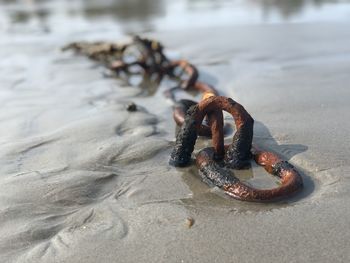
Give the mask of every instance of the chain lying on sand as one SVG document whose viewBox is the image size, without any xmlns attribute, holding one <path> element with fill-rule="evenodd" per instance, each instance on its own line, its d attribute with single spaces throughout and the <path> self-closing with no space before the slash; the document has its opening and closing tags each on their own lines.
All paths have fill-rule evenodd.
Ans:
<svg viewBox="0 0 350 263">
<path fill-rule="evenodd" d="M 176 79 L 179 83 L 178 87 L 170 89 L 164 94 L 175 102 L 173 109 L 173 116 L 175 121 L 181 128 L 177 134 L 175 146 L 171 154 L 169 163 L 174 166 L 181 167 L 190 165 L 195 143 L 198 136 L 212 137 L 213 147 L 202 149 L 196 156 L 196 164 L 200 175 L 206 183 L 216 185 L 233 198 L 246 201 L 273 201 L 290 196 L 300 190 L 303 185 L 301 176 L 293 166 L 273 153 L 261 150 L 256 146 L 252 145 L 254 120 L 242 105 L 230 98 L 219 96 L 217 91 L 211 86 L 198 80 L 198 71 L 195 66 L 184 60 L 168 60 L 163 51 L 163 47 L 159 42 L 137 36 L 129 43 L 123 44 L 99 42 L 95 43 L 78 42 L 69 45 L 63 49 L 71 49 L 103 64 L 118 75 L 122 73 L 131 74 L 142 74 L 153 76 L 160 80 L 165 76 Z M 279 178 L 281 185 L 275 188 L 264 190 L 254 188 L 243 183 L 233 175 L 230 169 L 240 169 L 249 168 L 251 159 L 254 159 L 256 163 L 264 167 L 267 172 Z M 224 146 L 224 136 L 223 115 L 222 110 L 230 113 L 235 120 L 236 130 L 231 144 Z M 173 92 L 179 88 L 188 91 L 192 89 L 204 94 L 200 103 L 190 100 L 176 100 Z M 137 57 L 132 61 L 128 61 L 130 53 Z"/>
</svg>

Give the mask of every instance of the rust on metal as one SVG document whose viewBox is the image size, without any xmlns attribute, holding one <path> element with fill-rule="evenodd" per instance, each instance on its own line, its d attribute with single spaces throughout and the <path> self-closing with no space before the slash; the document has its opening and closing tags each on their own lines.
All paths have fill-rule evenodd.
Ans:
<svg viewBox="0 0 350 263">
<path fill-rule="evenodd" d="M 254 147 L 252 148 L 253 157 L 258 164 L 264 167 L 267 172 L 279 178 L 281 184 L 275 188 L 271 189 L 259 189 L 246 185 L 233 175 L 232 171 L 225 166 L 215 160 L 213 148 L 205 148 L 198 153 L 196 160 L 196 164 L 199 170 L 199 174 L 205 182 L 215 185 L 223 189 L 226 194 L 236 199 L 244 201 L 264 202 L 269 201 L 277 201 L 283 198 L 289 197 L 301 190 L 303 184 L 301 176 L 293 166 L 286 161 L 281 160 L 275 153 L 258 150 Z"/>
<path fill-rule="evenodd" d="M 218 96 L 204 96 L 204 99 L 197 105 L 192 107 L 190 111 L 186 115 L 185 122 L 177 136 L 174 150 L 171 155 L 170 163 L 176 166 L 185 166 L 191 163 L 191 156 L 200 126 L 204 117 L 208 115 L 209 123 L 211 128 L 213 147 L 203 149 L 196 155 L 196 164 L 200 175 L 204 181 L 217 186 L 224 190 L 225 193 L 234 198 L 245 201 L 274 201 L 292 195 L 301 189 L 303 184 L 301 176 L 293 166 L 286 161 L 281 160 L 275 153 L 258 150 L 258 147 L 252 147 L 253 127 L 254 120 L 242 106 L 238 103 L 229 98 Z M 266 190 L 258 189 L 244 184 L 232 174 L 230 168 L 240 169 L 248 167 L 252 158 L 260 165 L 264 167 L 267 172 L 280 178 L 281 185 L 275 188 Z M 229 112 L 234 118 L 237 130 L 230 145 L 224 145 L 222 110 Z"/>
<path fill-rule="evenodd" d="M 160 82 L 165 75 L 176 81 L 178 85 L 164 92 L 165 96 L 173 102 L 173 117 L 177 125 L 181 127 L 176 136 L 176 141 L 169 162 L 172 166 L 183 167 L 192 164 L 192 154 L 198 136 L 212 137 L 212 147 L 200 150 L 196 157 L 196 164 L 200 175 L 206 183 L 217 185 L 228 195 L 236 199 L 247 201 L 268 201 L 277 200 L 292 195 L 301 189 L 303 185 L 302 177 L 292 165 L 281 159 L 274 153 L 261 150 L 252 145 L 254 120 L 242 105 L 230 98 L 220 96 L 215 88 L 208 84 L 198 80 L 199 76 L 197 68 L 185 59 L 169 60 L 164 53 L 164 47 L 160 42 L 150 39 L 134 36 L 131 42 L 125 44 L 98 42 L 94 43 L 76 42 L 69 45 L 63 49 L 71 49 L 103 64 L 118 75 L 124 73 L 132 75 L 135 67 L 141 69 L 141 74 L 153 77 Z M 244 169 L 249 167 L 252 159 L 259 165 L 263 166 L 267 172 L 279 178 L 281 185 L 272 189 L 257 189 L 243 183 L 233 175 L 231 169 Z M 236 128 L 231 144 L 224 145 L 224 127 L 223 110 L 232 115 Z M 188 92 L 194 92 L 202 94 L 202 100 L 198 103 L 194 101 L 185 99 L 177 100 L 175 94 L 179 89 Z M 130 112 L 138 110 L 136 104 L 131 103 L 125 108 Z M 188 219 L 189 228 L 193 225 L 193 220 Z"/>
<path fill-rule="evenodd" d="M 235 121 L 236 131 L 234 135 L 232 144 L 230 144 L 226 152 L 225 159 L 226 164 L 232 168 L 241 169 L 249 166 L 249 161 L 251 157 L 250 149 L 251 147 L 253 136 L 253 130 L 254 120 L 244 108 L 244 107 L 230 98 L 222 96 L 213 96 L 203 100 L 198 104 L 199 112 L 198 116 L 196 116 L 198 124 L 208 113 L 214 112 L 218 110 L 222 111 L 223 110 L 231 114 Z M 219 129 L 216 133 L 215 128 L 212 128 L 212 134 L 217 133 L 221 135 L 213 136 L 213 146 L 215 150 L 220 148 L 220 152 L 216 152 L 216 155 L 223 156 L 223 138 L 222 127 L 219 127 Z"/>
<path fill-rule="evenodd" d="M 212 136 L 213 146 L 215 150 L 215 157 L 220 158 L 225 157 L 225 163 L 232 168 L 240 169 L 248 166 L 251 155 L 250 151 L 253 137 L 253 126 L 254 120 L 242 106 L 238 103 L 229 98 L 221 96 L 213 96 L 201 101 L 201 102 L 197 105 L 190 108 L 187 112 L 184 123 L 176 138 L 175 148 L 171 156 L 171 163 L 177 167 L 176 154 L 184 155 L 187 158 L 181 158 L 180 167 L 191 163 L 191 154 L 193 150 L 197 135 L 201 127 L 204 118 L 208 115 Z M 222 110 L 226 111 L 233 116 L 237 130 L 233 138 L 233 142 L 226 151 L 226 155 L 224 155 L 223 124 L 223 119 Z M 192 132 L 187 131 L 190 129 L 196 129 Z M 193 138 L 195 133 L 196 137 Z"/>
</svg>

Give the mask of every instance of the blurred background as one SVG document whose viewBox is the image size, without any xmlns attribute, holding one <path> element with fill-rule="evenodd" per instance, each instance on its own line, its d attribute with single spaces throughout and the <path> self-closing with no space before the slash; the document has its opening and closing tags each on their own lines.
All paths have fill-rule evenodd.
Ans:
<svg viewBox="0 0 350 263">
<path fill-rule="evenodd" d="M 0 33 L 23 33 L 38 34 L 59 33 L 68 34 L 72 32 L 97 31 L 112 27 L 116 33 L 124 34 L 195 28 L 207 28 L 219 26 L 243 24 L 316 22 L 345 21 L 350 20 L 350 1 L 322 0 L 202 0 L 79 0 L 0 0 Z"/>
</svg>

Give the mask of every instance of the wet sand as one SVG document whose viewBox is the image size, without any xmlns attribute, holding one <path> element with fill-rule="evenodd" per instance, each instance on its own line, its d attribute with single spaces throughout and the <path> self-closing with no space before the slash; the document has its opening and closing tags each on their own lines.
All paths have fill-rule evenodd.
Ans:
<svg viewBox="0 0 350 263">
<path fill-rule="evenodd" d="M 125 32 L 115 32 L 115 22 L 90 23 L 91 28 L 72 18 L 69 30 L 57 25 L 51 33 L 37 27 L 34 22 L 27 25 L 3 28 L 0 39 L 0 102 L 3 108 L 0 114 L 2 126 L 0 130 L 0 262 L 276 262 L 348 262 L 350 258 L 350 212 L 348 208 L 350 199 L 349 124 L 350 36 L 349 21 L 293 23 L 267 23 L 219 26 L 209 28 L 157 30 L 143 34 L 161 40 L 172 55 L 187 58 L 199 68 L 202 79 L 217 87 L 220 92 L 242 103 L 255 119 L 254 142 L 263 147 L 275 151 L 301 170 L 306 188 L 294 198 L 276 204 L 261 204 L 242 202 L 227 198 L 217 189 L 209 187 L 200 180 L 195 167 L 178 169 L 168 166 L 168 159 L 175 136 L 175 125 L 172 119 L 171 103 L 164 99 L 163 93 L 169 83 L 165 81 L 157 89 L 150 91 L 127 85 L 123 81 L 105 77 L 103 68 L 84 58 L 59 49 L 66 44 L 76 40 L 113 40 L 125 38 Z M 254 166 L 253 171 L 246 171 L 239 174 L 253 184 L 269 184 L 262 169 Z M 128 112 L 124 109 L 131 100 L 138 105 L 139 112 Z M 198 150 L 210 143 L 202 138 L 197 145 Z M 188 227 L 188 217 L 194 220 L 193 226 Z M 48 25 L 60 20 L 56 17 Z"/>
</svg>

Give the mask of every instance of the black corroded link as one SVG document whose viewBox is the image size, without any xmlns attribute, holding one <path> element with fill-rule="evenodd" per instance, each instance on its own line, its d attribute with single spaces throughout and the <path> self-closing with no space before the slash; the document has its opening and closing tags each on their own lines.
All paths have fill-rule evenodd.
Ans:
<svg viewBox="0 0 350 263">
<path fill-rule="evenodd" d="M 184 99 L 180 99 L 182 100 L 177 101 L 173 107 L 173 117 L 177 125 L 182 126 L 185 121 L 185 116 L 187 111 L 188 111 L 191 106 L 197 105 L 197 102 L 190 100 Z M 202 124 L 199 130 L 197 131 L 199 136 L 211 137 L 212 133 L 211 132 L 211 128 L 207 125 L 206 124 Z"/>
<path fill-rule="evenodd" d="M 190 107 L 186 114 L 185 121 L 180 130 L 177 134 L 176 139 L 175 146 L 171 154 L 169 164 L 178 167 L 183 167 L 189 165 L 191 162 L 191 155 L 194 149 L 195 142 L 197 138 L 196 119 L 195 117 L 198 111 L 198 106 L 197 105 Z"/>
<path fill-rule="evenodd" d="M 175 102 L 174 106 L 173 107 L 173 116 L 176 123 L 180 126 L 182 125 L 185 119 L 186 112 L 188 111 L 191 106 L 197 105 L 197 102 L 190 100 L 186 99 L 182 99 L 180 100 Z"/>
<path fill-rule="evenodd" d="M 214 185 L 218 187 L 222 188 L 226 185 L 233 184 L 237 183 L 239 180 L 231 174 L 231 171 L 223 166 L 222 163 L 215 161 L 214 153 L 214 149 L 211 147 L 207 148 L 203 148 L 197 155 L 196 160 L 197 166 L 199 170 L 199 174 L 206 183 Z"/>
<path fill-rule="evenodd" d="M 229 145 L 225 155 L 225 163 L 232 168 L 237 169 L 242 169 L 250 167 L 250 161 L 252 156 L 250 151 L 250 147 L 247 147 L 247 145 L 251 144 L 253 136 L 253 119 L 248 120 L 246 124 L 236 131 L 233 137 L 232 143 Z"/>
<path fill-rule="evenodd" d="M 214 148 L 205 148 L 198 153 L 196 157 L 196 164 L 199 170 L 199 174 L 202 178 L 204 182 L 210 185 L 214 184 L 216 186 L 220 188 L 228 195 L 233 198 L 244 201 L 263 202 L 277 201 L 290 196 L 298 192 L 302 188 L 303 184 L 300 174 L 288 162 L 280 160 L 277 155 L 269 152 L 260 151 L 257 155 L 256 161 L 266 169 L 270 173 L 280 178 L 280 186 L 270 189 L 259 189 L 246 185 L 237 178 L 234 175 L 222 162 L 219 162 L 214 159 Z M 275 169 L 270 169 L 270 167 L 275 167 Z"/>
</svg>

